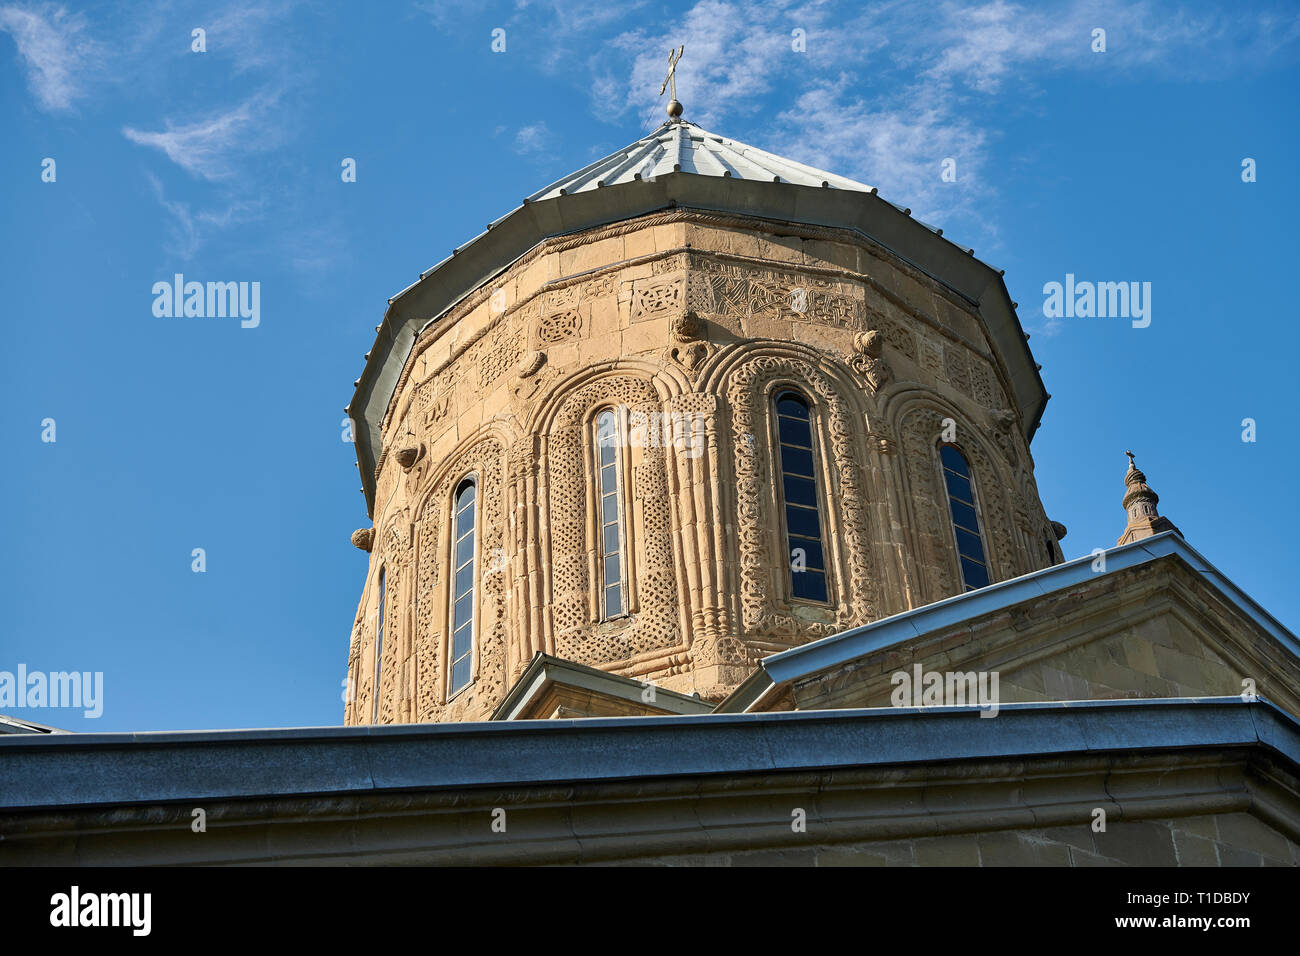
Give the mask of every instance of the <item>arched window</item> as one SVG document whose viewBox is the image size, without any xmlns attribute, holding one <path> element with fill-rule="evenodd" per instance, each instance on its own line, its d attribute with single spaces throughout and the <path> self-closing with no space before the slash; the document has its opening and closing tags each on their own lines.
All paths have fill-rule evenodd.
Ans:
<svg viewBox="0 0 1300 956">
<path fill-rule="evenodd" d="M 940 447 L 940 455 L 964 587 L 966 592 L 987 586 L 990 582 L 968 463 L 961 451 L 956 446 L 945 444 Z"/>
<path fill-rule="evenodd" d="M 476 485 L 471 477 L 460 484 L 454 499 L 452 526 L 453 531 L 450 620 L 451 624 L 449 694 L 454 694 L 469 684 L 471 680 L 475 618 L 476 514 Z"/>
<path fill-rule="evenodd" d="M 379 718 L 381 698 L 381 679 L 384 630 L 385 621 L 386 581 L 386 570 L 381 567 L 379 578 L 374 667 L 374 678 L 372 716 L 372 723 L 377 723 Z"/>
<path fill-rule="evenodd" d="M 808 404 L 798 392 L 787 391 L 778 395 L 775 402 L 782 498 L 785 516 L 786 548 L 790 561 L 790 591 L 792 598 L 820 602 L 828 601 L 825 553 L 819 504 L 820 496 L 815 459 L 811 417 Z"/>
<path fill-rule="evenodd" d="M 624 430 L 621 418 L 612 408 L 597 413 L 594 421 L 596 454 L 600 568 L 601 578 L 601 619 L 606 620 L 626 614 L 628 606 L 627 595 L 626 527 L 621 455 L 624 444 Z"/>
</svg>

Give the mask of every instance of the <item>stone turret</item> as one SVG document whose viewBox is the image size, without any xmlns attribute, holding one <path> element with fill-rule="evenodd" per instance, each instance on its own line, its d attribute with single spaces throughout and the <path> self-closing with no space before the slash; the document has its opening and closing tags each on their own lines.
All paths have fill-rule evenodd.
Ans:
<svg viewBox="0 0 1300 956">
<path fill-rule="evenodd" d="M 1129 467 L 1125 477 L 1126 490 L 1122 503 L 1128 514 L 1127 525 L 1117 543 L 1122 545 L 1167 531 L 1173 531 L 1181 535 L 1179 529 L 1167 518 L 1160 515 L 1157 508 L 1159 497 L 1147 483 L 1145 474 L 1136 467 L 1133 452 L 1127 451 Z"/>
</svg>

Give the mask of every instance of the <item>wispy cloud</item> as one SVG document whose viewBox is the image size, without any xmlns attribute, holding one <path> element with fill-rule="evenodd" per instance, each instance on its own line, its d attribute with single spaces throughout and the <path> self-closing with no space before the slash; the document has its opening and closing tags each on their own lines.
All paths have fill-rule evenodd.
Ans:
<svg viewBox="0 0 1300 956">
<path fill-rule="evenodd" d="M 775 149 L 800 160 L 877 186 L 883 197 L 911 207 L 919 218 L 953 217 L 967 208 L 979 188 L 987 141 L 985 132 L 942 99 L 917 86 L 891 104 L 874 106 L 852 94 L 852 79 L 846 76 L 804 92 L 790 109 L 777 116 Z M 943 160 L 952 159 L 958 182 L 943 181 Z"/>
<path fill-rule="evenodd" d="M 517 131 L 514 140 L 514 150 L 521 155 L 536 155 L 545 152 L 550 143 L 551 132 L 544 120 L 524 127 Z"/>
<path fill-rule="evenodd" d="M 28 84 L 43 109 L 54 112 L 70 110 L 85 91 L 83 85 L 86 77 L 98 71 L 102 48 L 90 35 L 84 17 L 68 13 L 65 7 L 47 4 L 33 7 L 0 6 L 0 29 L 13 37 L 26 68 Z"/>
<path fill-rule="evenodd" d="M 193 175 L 210 180 L 228 179 L 234 175 L 233 155 L 263 150 L 273 145 L 275 125 L 268 122 L 268 114 L 278 98 L 274 93 L 258 93 L 234 108 L 192 123 L 176 125 L 168 120 L 165 131 L 150 132 L 127 127 L 122 132 L 130 141 L 162 150 L 171 160 Z"/>
<path fill-rule="evenodd" d="M 991 189 L 983 173 L 1000 115 L 1032 101 L 1049 75 L 1065 71 L 1105 71 L 1118 78 L 1139 71 L 1190 81 L 1212 79 L 1226 69 L 1250 69 L 1279 56 L 1295 56 L 1300 43 L 1300 16 L 1283 7 L 1228 12 L 1173 9 L 1144 0 L 1072 0 L 1046 8 L 1003 0 L 919 4 L 888 0 L 850 9 L 823 2 L 758 2 L 754 0 L 699 0 L 663 33 L 639 26 L 602 41 L 587 60 L 592 114 L 613 123 L 634 112 L 644 130 L 662 122 L 665 98 L 659 96 L 669 46 L 685 43 L 687 52 L 677 69 L 678 89 L 688 120 L 881 187 L 881 194 L 942 225 L 956 220 L 989 236 L 996 230 L 973 212 L 976 201 Z M 573 18 L 555 19 L 556 45 L 572 51 L 592 42 Z M 956 160 L 957 183 L 942 181 L 941 163 L 948 158 Z M 1092 51 L 1093 29 L 1106 30 L 1106 54 Z"/>
<path fill-rule="evenodd" d="M 237 72 L 281 63 L 285 55 L 284 42 L 285 30 L 275 28 L 293 13 L 294 4 L 286 0 L 265 0 L 265 2 L 234 4 L 199 26 L 205 29 L 208 55 L 230 57 Z"/>
<path fill-rule="evenodd" d="M 262 214 L 262 201 L 230 200 L 217 209 L 193 211 L 190 203 L 168 199 L 161 181 L 151 173 L 146 173 L 155 197 L 170 216 L 168 247 L 169 252 L 187 261 L 193 258 L 213 230 L 220 230 L 258 218 Z"/>
</svg>

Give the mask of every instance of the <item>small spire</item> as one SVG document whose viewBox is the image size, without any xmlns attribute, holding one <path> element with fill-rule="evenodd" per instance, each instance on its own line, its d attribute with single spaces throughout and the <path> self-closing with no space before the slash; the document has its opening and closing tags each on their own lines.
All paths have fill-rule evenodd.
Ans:
<svg viewBox="0 0 1300 956">
<path fill-rule="evenodd" d="M 675 85 L 675 70 L 684 50 L 684 44 L 674 51 L 670 50 L 668 58 L 670 68 L 658 94 L 662 96 L 666 89 L 670 89 L 670 100 L 667 106 L 667 112 L 671 122 L 679 122 L 683 112 L 683 105 L 677 100 Z"/>
<path fill-rule="evenodd" d="M 1125 478 L 1126 490 L 1122 502 L 1128 516 L 1127 524 L 1117 544 L 1122 545 L 1167 531 L 1172 531 L 1181 535 L 1181 531 L 1167 518 L 1160 515 L 1157 508 L 1159 498 L 1155 491 L 1146 483 L 1146 476 L 1136 465 L 1133 452 L 1125 451 L 1130 463 Z"/>
</svg>

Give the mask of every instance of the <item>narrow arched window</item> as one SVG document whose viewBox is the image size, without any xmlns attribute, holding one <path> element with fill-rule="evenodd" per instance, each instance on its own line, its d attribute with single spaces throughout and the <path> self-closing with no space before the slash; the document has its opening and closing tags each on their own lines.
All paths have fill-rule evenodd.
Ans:
<svg viewBox="0 0 1300 956">
<path fill-rule="evenodd" d="M 383 646 L 385 618 L 386 584 L 386 570 L 381 567 L 378 586 L 378 595 L 374 667 L 374 678 L 372 716 L 372 723 L 377 723 L 379 718 L 381 698 L 381 679 L 383 655 Z"/>
<path fill-rule="evenodd" d="M 815 459 L 811 417 L 808 403 L 797 392 L 784 392 L 777 396 L 775 403 L 787 552 L 790 562 L 790 591 L 792 598 L 820 602 L 828 601 L 825 553 L 819 502 L 820 496 Z"/>
<path fill-rule="evenodd" d="M 940 455 L 963 582 L 965 590 L 969 591 L 988 586 L 990 579 L 975 501 L 975 497 L 967 459 L 956 446 L 944 444 L 940 448 Z"/>
<path fill-rule="evenodd" d="M 620 416 L 611 408 L 598 413 L 594 420 L 596 457 L 598 470 L 596 487 L 598 502 L 599 545 L 601 584 L 601 618 L 607 620 L 627 613 L 626 530 L 623 480 L 621 463 L 624 429 Z"/>
<path fill-rule="evenodd" d="M 475 618 L 476 514 L 476 486 L 473 479 L 466 479 L 459 487 L 454 498 L 452 528 L 453 532 L 451 590 L 451 625 L 449 694 L 454 694 L 469 684 L 471 680 Z"/>
</svg>

